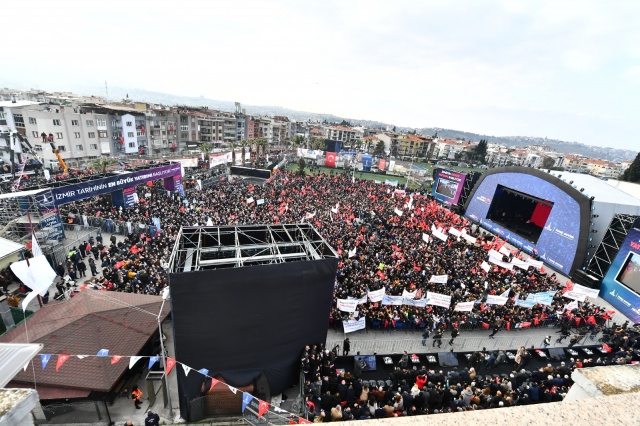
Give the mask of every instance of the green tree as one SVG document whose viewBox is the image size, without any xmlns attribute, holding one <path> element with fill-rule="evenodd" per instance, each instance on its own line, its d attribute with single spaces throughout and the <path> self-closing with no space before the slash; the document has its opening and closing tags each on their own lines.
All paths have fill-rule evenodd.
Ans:
<svg viewBox="0 0 640 426">
<path fill-rule="evenodd" d="M 629 182 L 640 183 L 640 153 L 638 153 L 636 157 L 631 164 L 628 169 L 627 168 L 621 176 L 620 179 Z"/>
<path fill-rule="evenodd" d="M 266 151 L 268 143 L 267 139 L 263 138 L 259 138 L 256 140 L 257 150 L 257 155 L 261 154 L 260 153 L 261 147 L 262 149 L 262 154 L 265 155 L 266 155 Z"/>
<path fill-rule="evenodd" d="M 545 157 L 543 160 L 542 164 L 542 168 L 547 169 L 549 169 L 555 165 L 555 161 L 553 158 L 549 157 Z"/>
<path fill-rule="evenodd" d="M 377 156 L 384 156 L 385 154 L 385 145 L 383 141 L 379 140 L 375 146 L 373 154 Z"/>
<path fill-rule="evenodd" d="M 243 166 L 245 161 L 246 148 L 250 146 L 250 142 L 247 140 L 242 140 L 240 141 L 241 151 L 241 162 Z"/>
<path fill-rule="evenodd" d="M 298 161 L 298 174 L 302 175 L 303 177 L 305 174 L 305 170 L 306 164 L 305 159 L 301 157 Z"/>
<path fill-rule="evenodd" d="M 235 165 L 236 158 L 235 153 L 235 148 L 237 147 L 237 143 L 235 142 L 230 142 L 229 145 L 230 150 L 231 148 L 232 160 L 232 165 Z"/>
<path fill-rule="evenodd" d="M 474 158 L 478 159 L 481 163 L 485 163 L 487 161 L 485 160 L 487 153 L 487 142 L 485 139 L 481 139 L 478 144 L 475 148 L 474 153 Z"/>
<path fill-rule="evenodd" d="M 91 167 L 95 169 L 100 171 L 102 173 L 106 173 L 107 169 L 111 166 L 117 163 L 117 159 L 110 157 L 101 156 L 96 159 L 91 163 Z"/>
<path fill-rule="evenodd" d="M 212 151 L 214 146 L 210 143 L 206 142 L 204 143 L 199 143 L 198 148 L 204 155 L 205 160 L 208 164 L 209 160 L 209 155 Z"/>
</svg>

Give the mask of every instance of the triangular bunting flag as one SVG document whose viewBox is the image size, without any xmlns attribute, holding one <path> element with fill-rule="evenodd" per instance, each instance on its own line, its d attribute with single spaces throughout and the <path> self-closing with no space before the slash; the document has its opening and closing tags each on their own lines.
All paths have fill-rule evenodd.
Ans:
<svg viewBox="0 0 640 426">
<path fill-rule="evenodd" d="M 51 357 L 51 355 L 49 354 L 41 354 L 40 357 L 41 357 L 42 369 L 44 370 L 49 361 Z"/>
<path fill-rule="evenodd" d="M 132 369 L 133 367 L 142 357 L 138 356 L 133 356 L 131 357 L 130 358 L 129 369 Z"/>
<path fill-rule="evenodd" d="M 209 392 L 211 392 L 215 386 L 216 384 L 220 383 L 220 381 L 214 378 L 211 379 L 211 384 L 209 390 Z"/>
<path fill-rule="evenodd" d="M 243 392 L 242 403 L 242 412 L 244 412 L 246 408 L 249 404 L 252 401 L 253 397 L 252 395 L 246 392 Z"/>
<path fill-rule="evenodd" d="M 26 364 L 25 364 L 24 368 L 23 366 L 23 371 L 26 371 L 29 365 L 29 363 L 28 363 Z"/>
<path fill-rule="evenodd" d="M 232 393 L 237 394 L 238 389 L 234 387 L 227 385 L 229 389 Z"/>
<path fill-rule="evenodd" d="M 78 360 L 79 359 L 83 359 L 88 357 L 88 355 L 77 355 Z"/>
<path fill-rule="evenodd" d="M 203 375 L 207 376 L 209 372 L 209 370 L 205 368 L 202 368 L 197 372 Z"/>
<path fill-rule="evenodd" d="M 56 368 L 56 372 L 58 372 L 60 368 L 70 357 L 70 355 L 66 354 L 59 354 L 57 359 Z"/>
<path fill-rule="evenodd" d="M 258 414 L 258 418 L 261 418 L 263 414 L 264 414 L 268 411 L 269 407 L 270 404 L 266 401 L 260 400 L 259 405 Z"/>
<path fill-rule="evenodd" d="M 151 356 L 149 360 L 148 369 L 151 370 L 151 369 L 155 363 L 159 360 L 159 356 Z"/>
<path fill-rule="evenodd" d="M 186 376 L 188 376 L 189 372 L 193 369 L 192 368 L 184 364 L 181 364 L 183 368 L 185 375 Z"/>
<path fill-rule="evenodd" d="M 102 349 L 97 353 L 96 357 L 97 356 L 105 357 L 109 355 L 109 349 Z"/>
<path fill-rule="evenodd" d="M 175 365 L 176 363 L 175 359 L 168 357 L 166 359 L 166 365 L 167 363 L 166 370 L 166 374 L 168 375 L 171 371 Z"/>
<path fill-rule="evenodd" d="M 113 355 L 111 360 L 111 364 L 114 364 L 118 362 L 122 357 L 122 356 L 117 355 Z"/>
</svg>

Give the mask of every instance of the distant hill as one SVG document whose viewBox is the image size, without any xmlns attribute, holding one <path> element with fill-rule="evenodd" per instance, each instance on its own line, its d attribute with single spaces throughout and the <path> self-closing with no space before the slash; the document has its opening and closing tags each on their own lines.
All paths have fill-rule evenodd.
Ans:
<svg viewBox="0 0 640 426">
<path fill-rule="evenodd" d="M 420 134 L 431 136 L 437 134 L 441 138 L 462 139 L 476 142 L 482 139 L 507 146 L 522 147 L 529 145 L 546 145 L 551 147 L 557 152 L 567 154 L 576 154 L 613 161 L 632 160 L 637 155 L 637 151 L 587 145 L 577 142 L 570 142 L 536 137 L 518 136 L 499 136 L 485 135 L 450 129 L 436 128 L 422 128 L 416 129 L 397 126 L 396 130 L 400 132 L 415 131 Z M 173 106 L 178 105 L 206 106 L 212 109 L 227 111 L 235 111 L 235 103 L 230 101 L 220 101 L 202 97 L 189 97 L 148 91 L 140 89 L 127 89 L 115 87 L 110 87 L 110 98 L 124 98 L 128 95 L 130 99 Z M 277 115 L 286 116 L 294 120 L 304 121 L 308 120 L 318 122 L 338 123 L 346 121 L 355 126 L 359 125 L 371 128 L 384 129 L 388 127 L 393 128 L 393 124 L 370 120 L 341 117 L 330 114 L 299 111 L 279 106 L 259 106 L 242 104 L 248 114 L 257 115 L 273 116 Z"/>
</svg>

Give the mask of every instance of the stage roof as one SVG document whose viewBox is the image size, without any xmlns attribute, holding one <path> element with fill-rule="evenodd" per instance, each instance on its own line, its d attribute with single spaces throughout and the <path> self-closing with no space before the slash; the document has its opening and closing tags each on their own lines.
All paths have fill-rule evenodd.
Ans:
<svg viewBox="0 0 640 426">
<path fill-rule="evenodd" d="M 558 177 L 578 189 L 584 188 L 584 194 L 588 194 L 589 197 L 593 196 L 597 202 L 618 204 L 625 205 L 640 206 L 640 199 L 637 198 L 609 184 L 605 181 L 596 177 L 586 174 L 561 171 L 551 171 L 551 175 Z M 573 180 L 573 184 L 569 183 Z"/>
</svg>

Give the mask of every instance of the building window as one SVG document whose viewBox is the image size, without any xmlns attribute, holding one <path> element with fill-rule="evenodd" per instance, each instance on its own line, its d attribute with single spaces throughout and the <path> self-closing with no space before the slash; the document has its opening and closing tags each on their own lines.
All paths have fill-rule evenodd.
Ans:
<svg viewBox="0 0 640 426">
<path fill-rule="evenodd" d="M 5 119 L 6 117 L 5 118 L 5 114 L 4 112 L 0 112 L 0 119 Z"/>
<path fill-rule="evenodd" d="M 187 125 L 181 125 L 180 130 L 183 131 L 187 131 L 189 130 L 189 126 Z"/>
<path fill-rule="evenodd" d="M 25 127 L 24 122 L 23 115 L 21 114 L 15 114 L 13 115 L 14 119 L 14 123 L 16 127 L 20 127 L 23 128 Z"/>
<path fill-rule="evenodd" d="M 35 124 L 33 125 L 37 124 L 37 121 L 35 117 L 29 117 L 29 123 L 31 124 Z"/>
<path fill-rule="evenodd" d="M 139 128 L 136 133 L 138 137 L 140 137 L 144 136 L 144 134 Z"/>
<path fill-rule="evenodd" d="M 57 132 L 56 134 L 56 138 L 59 139 L 63 139 L 63 133 L 61 132 Z"/>
<path fill-rule="evenodd" d="M 86 126 L 93 126 L 94 124 L 93 120 L 86 120 Z"/>
<path fill-rule="evenodd" d="M 119 132 L 112 132 L 112 138 L 115 139 L 119 139 L 120 136 Z"/>
<path fill-rule="evenodd" d="M 106 127 L 106 119 L 97 119 L 97 126 L 102 127 Z"/>
<path fill-rule="evenodd" d="M 96 136 L 95 132 L 88 132 L 88 137 L 91 138 L 95 138 Z"/>
<path fill-rule="evenodd" d="M 126 124 L 127 127 L 129 127 L 133 126 L 133 123 L 129 121 L 127 121 Z"/>
<path fill-rule="evenodd" d="M 81 133 L 79 132 L 74 132 L 74 134 L 75 138 L 79 138 L 81 137 Z"/>
<path fill-rule="evenodd" d="M 90 149 L 92 150 L 96 150 L 98 149 L 98 145 L 96 144 L 90 144 Z"/>
<path fill-rule="evenodd" d="M 127 134 L 129 138 L 133 138 L 134 136 L 134 132 L 128 132 Z"/>
<path fill-rule="evenodd" d="M 72 120 L 71 122 L 72 126 L 79 126 L 79 120 Z"/>
<path fill-rule="evenodd" d="M 128 146 L 130 147 L 128 148 L 135 148 L 135 144 L 136 146 L 135 142 L 129 142 Z"/>
<path fill-rule="evenodd" d="M 181 139 L 183 140 L 187 140 L 188 138 L 188 133 L 184 132 L 186 133 L 181 133 Z"/>
<path fill-rule="evenodd" d="M 117 120 L 112 120 L 112 124 L 111 122 L 112 127 L 116 127 L 118 124 Z"/>
<path fill-rule="evenodd" d="M 76 150 L 78 151 L 82 151 L 84 150 L 83 145 L 76 145 Z"/>
<path fill-rule="evenodd" d="M 108 137 L 107 132 L 106 130 L 102 130 L 98 131 L 98 136 L 101 138 L 106 138 Z"/>
<path fill-rule="evenodd" d="M 59 145 L 58 147 L 57 145 L 57 150 L 61 152 L 66 151 L 66 147 L 63 145 Z"/>
<path fill-rule="evenodd" d="M 42 146 L 38 144 L 35 144 L 34 147 L 34 151 L 42 152 Z"/>
<path fill-rule="evenodd" d="M 59 126 L 61 125 L 61 121 L 58 119 L 53 119 L 53 125 L 55 126 Z"/>
<path fill-rule="evenodd" d="M 37 131 L 32 131 L 32 136 L 35 138 L 39 138 L 39 135 Z"/>
</svg>

